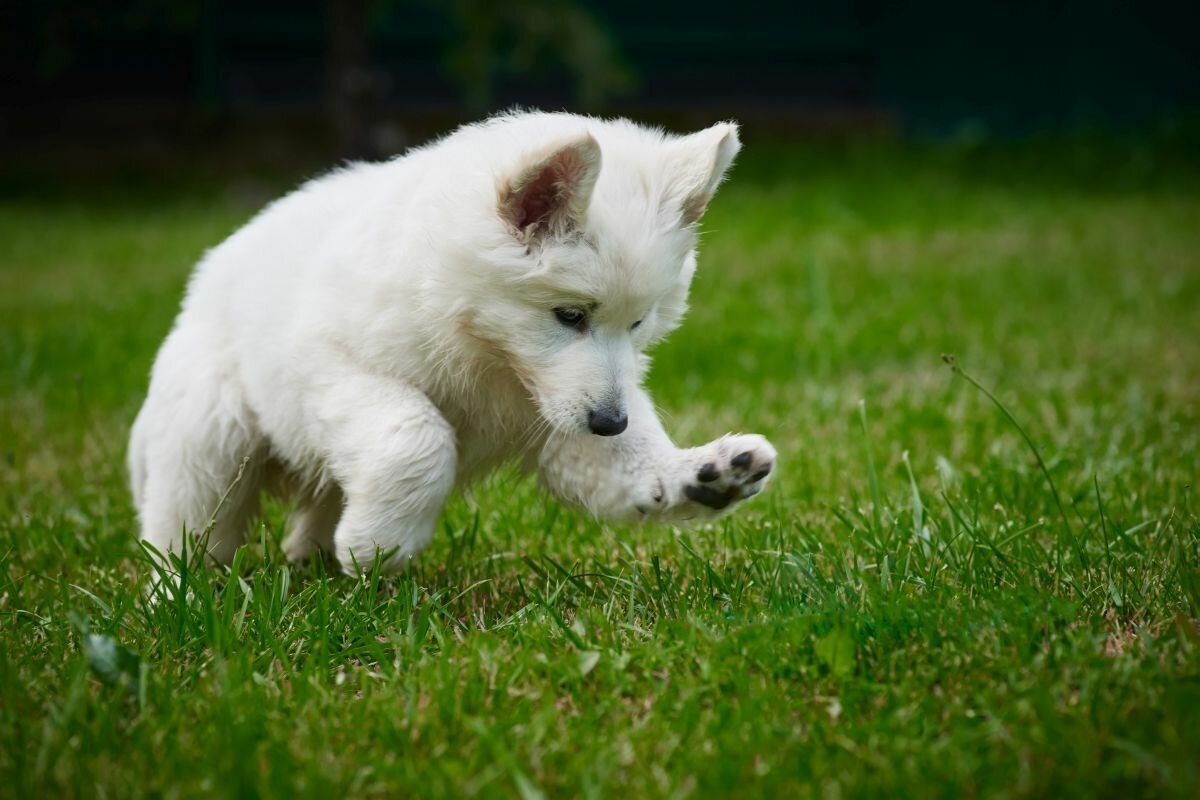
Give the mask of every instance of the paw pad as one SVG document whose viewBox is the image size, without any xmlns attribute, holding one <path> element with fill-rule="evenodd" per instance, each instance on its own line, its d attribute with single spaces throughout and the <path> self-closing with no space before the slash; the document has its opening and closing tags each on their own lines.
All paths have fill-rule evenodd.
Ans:
<svg viewBox="0 0 1200 800">
<path fill-rule="evenodd" d="M 722 510 L 734 503 L 757 494 L 762 490 L 764 480 L 772 473 L 775 456 L 774 450 L 762 437 L 738 436 L 718 440 L 709 452 L 709 457 L 695 470 L 693 482 L 686 482 L 683 488 L 685 496 L 691 501 L 716 511 Z"/>
<path fill-rule="evenodd" d="M 736 499 L 737 493 L 736 489 L 731 488 L 721 492 L 708 486 L 701 486 L 687 485 L 684 490 L 687 497 L 695 502 L 714 510 L 719 510 L 723 509 Z"/>
</svg>

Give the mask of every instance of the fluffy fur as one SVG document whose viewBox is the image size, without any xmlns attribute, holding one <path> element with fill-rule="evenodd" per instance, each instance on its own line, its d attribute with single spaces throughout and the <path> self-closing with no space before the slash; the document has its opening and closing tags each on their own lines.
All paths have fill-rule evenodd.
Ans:
<svg viewBox="0 0 1200 800">
<path fill-rule="evenodd" d="M 513 458 L 538 471 L 546 489 L 607 519 L 709 519 L 762 489 L 775 462 L 775 451 L 761 435 L 728 435 L 699 448 L 679 449 L 666 436 L 641 385 L 648 347 L 680 324 L 695 266 L 696 225 L 740 147 L 736 125 L 720 124 L 690 136 L 674 136 L 632 124 L 562 114 L 518 113 L 463 128 L 438 142 L 386 163 L 353 165 L 308 183 L 274 203 L 204 257 L 193 274 L 180 315 L 156 358 L 147 398 L 130 435 L 129 466 L 144 539 L 162 552 L 178 551 L 186 533 L 207 532 L 208 553 L 219 563 L 231 559 L 263 490 L 290 494 L 298 505 L 284 549 L 297 560 L 320 548 L 333 553 L 347 572 L 362 569 L 382 553 L 387 568 L 401 567 L 428 544 L 448 493 Z"/>
</svg>

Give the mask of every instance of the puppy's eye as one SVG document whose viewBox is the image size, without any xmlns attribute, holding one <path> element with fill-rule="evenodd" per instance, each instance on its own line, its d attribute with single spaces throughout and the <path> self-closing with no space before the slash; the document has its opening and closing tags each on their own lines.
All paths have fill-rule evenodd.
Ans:
<svg viewBox="0 0 1200 800">
<path fill-rule="evenodd" d="M 554 309 L 555 318 L 564 326 L 577 330 L 582 330 L 586 327 L 587 321 L 587 314 L 582 310 L 575 308 L 560 308 Z"/>
<path fill-rule="evenodd" d="M 643 320 L 639 320 L 634 323 L 633 324 L 630 329 L 632 332 L 632 330 L 636 330 L 642 324 Z"/>
</svg>

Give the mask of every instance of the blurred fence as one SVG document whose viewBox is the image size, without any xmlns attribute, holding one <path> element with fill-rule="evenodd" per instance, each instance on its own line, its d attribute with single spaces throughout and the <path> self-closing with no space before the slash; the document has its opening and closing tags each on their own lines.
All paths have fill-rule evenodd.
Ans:
<svg viewBox="0 0 1200 800">
<path fill-rule="evenodd" d="M 0 64 L 9 78 L 0 89 L 4 133 L 54 128 L 73 115 L 90 126 L 202 113 L 249 121 L 289 114 L 327 115 L 348 150 L 389 149 L 379 119 L 467 118 L 513 104 L 649 115 L 742 116 L 780 127 L 860 129 L 884 127 L 940 136 L 966 127 L 1004 134 L 1069 127 L 1136 124 L 1189 113 L 1200 105 L 1200 61 L 1194 39 L 1200 27 L 1200 3 L 1059 0 L 1055 2 L 923 2 L 902 4 L 867 0 L 796 4 L 613 0 L 607 2 L 447 0 L 328 0 L 324 3 L 275 0 L 59 0 L 8 4 L 0 14 Z"/>
</svg>

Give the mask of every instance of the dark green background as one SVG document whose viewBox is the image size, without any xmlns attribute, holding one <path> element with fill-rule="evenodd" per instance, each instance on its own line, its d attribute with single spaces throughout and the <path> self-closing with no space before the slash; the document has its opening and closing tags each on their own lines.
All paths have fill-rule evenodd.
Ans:
<svg viewBox="0 0 1200 800">
<path fill-rule="evenodd" d="M 640 2 L 586 2 L 635 78 L 630 90 L 605 102 L 597 111 L 696 110 L 755 116 L 783 124 L 835 119 L 842 128 L 880 126 L 921 134 L 1019 134 L 1043 130 L 1140 126 L 1185 117 L 1200 105 L 1199 4 L 1166 2 L 876 2 L 772 3 Z M 212 0 L 94 2 L 62 1 L 10 4 L 0 15 L 0 65 L 8 77 L 0 91 L 7 132 L 80 108 L 206 110 L 247 116 L 316 109 L 321 104 L 326 15 L 321 3 Z M 448 5 L 434 2 L 374 2 L 371 7 L 371 62 L 386 79 L 386 103 L 391 113 L 447 112 L 467 116 L 461 89 L 446 71 L 446 52 L 457 35 Z M 509 75 L 498 65 L 491 108 L 519 102 L 550 107 L 575 107 L 573 87 L 552 55 L 520 75 Z"/>
</svg>

